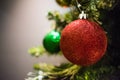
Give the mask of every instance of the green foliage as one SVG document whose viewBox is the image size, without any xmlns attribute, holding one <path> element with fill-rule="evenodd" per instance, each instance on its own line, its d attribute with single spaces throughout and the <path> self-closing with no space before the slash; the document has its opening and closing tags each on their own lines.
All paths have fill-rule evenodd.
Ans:
<svg viewBox="0 0 120 80">
<path fill-rule="evenodd" d="M 41 70 L 45 72 L 49 72 L 53 70 L 55 67 L 55 66 L 48 64 L 43 63 L 41 64 L 34 64 L 33 68 L 36 70 L 39 70 L 37 71 Z"/>
<path fill-rule="evenodd" d="M 41 46 L 37 46 L 39 47 L 34 47 L 29 49 L 28 52 L 29 53 L 33 56 L 38 57 L 41 55 L 43 55 L 45 53 L 45 49 Z"/>
<path fill-rule="evenodd" d="M 115 68 L 111 66 L 107 66 L 93 67 L 94 66 L 86 68 L 78 73 L 78 75 L 76 75 L 75 80 L 102 80 L 100 79 L 104 77 L 104 76 L 109 74 L 109 75 L 113 73 L 115 70 Z"/>
<path fill-rule="evenodd" d="M 78 3 L 77 5 L 76 0 L 70 0 L 71 6 L 70 5 L 71 10 L 67 13 L 63 14 L 61 14 L 58 12 L 57 11 L 53 12 L 49 12 L 48 15 L 48 19 L 50 20 L 54 20 L 56 24 L 56 28 L 61 28 L 63 29 L 67 24 L 76 19 L 78 19 L 78 17 L 82 10 L 86 12 L 88 15 L 88 19 L 89 19 L 96 22 L 100 24 L 102 24 L 101 17 L 104 18 L 101 16 L 101 12 L 103 11 L 107 11 L 110 10 L 114 7 L 116 0 L 78 0 L 79 4 L 81 4 L 81 6 L 82 7 L 78 8 Z"/>
<path fill-rule="evenodd" d="M 39 70 L 44 72 L 44 76 L 47 76 L 45 77 L 46 80 L 46 77 L 49 78 L 47 80 L 50 80 L 55 79 L 53 80 L 65 79 L 66 78 L 67 79 L 74 80 L 75 74 L 77 74 L 78 70 L 79 72 L 80 66 L 71 64 L 69 63 L 65 64 L 61 64 L 60 66 L 55 66 L 48 64 L 36 64 L 34 67 L 34 69 Z"/>
<path fill-rule="evenodd" d="M 99 23 L 100 24 L 102 24 L 101 20 L 100 22 L 101 14 L 100 15 L 101 11 L 105 11 L 106 10 L 107 11 L 112 9 L 115 4 L 115 1 L 117 0 L 78 0 L 79 4 L 81 4 L 81 8 L 80 6 L 81 10 L 84 10 L 88 15 L 88 19 L 92 20 Z M 72 0 L 72 4 L 77 7 L 76 0 Z M 79 12 L 81 12 L 80 10 Z"/>
<path fill-rule="evenodd" d="M 49 12 L 48 15 L 48 19 L 50 20 L 54 20 L 55 22 L 56 29 L 55 27 L 56 31 L 58 29 L 61 31 L 66 25 L 67 24 L 71 22 L 72 20 L 73 22 L 73 17 L 71 13 L 67 13 L 63 15 L 61 14 L 57 11 L 53 12 Z"/>
<path fill-rule="evenodd" d="M 60 66 L 54 66 L 49 64 L 45 64 L 46 63 L 42 64 L 35 64 L 34 67 L 34 69 L 37 71 L 33 74 L 36 74 L 33 76 L 39 76 L 39 73 L 42 72 L 44 73 L 40 76 L 43 76 L 43 80 L 109 80 L 106 76 L 112 75 L 112 74 L 118 70 L 120 70 L 120 68 L 115 67 L 108 65 L 103 65 L 99 64 L 99 63 L 92 66 L 84 67 L 80 67 L 82 66 L 75 65 L 68 63 L 61 64 Z"/>
<path fill-rule="evenodd" d="M 96 5 L 98 9 L 104 9 L 109 10 L 113 8 L 114 7 L 113 4 L 115 4 L 116 0 L 93 0 L 95 1 L 97 5 Z"/>
</svg>

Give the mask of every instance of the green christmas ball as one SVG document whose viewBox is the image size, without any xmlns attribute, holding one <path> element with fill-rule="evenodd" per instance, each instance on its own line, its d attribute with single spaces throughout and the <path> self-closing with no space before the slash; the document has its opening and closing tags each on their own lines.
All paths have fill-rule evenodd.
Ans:
<svg viewBox="0 0 120 80">
<path fill-rule="evenodd" d="M 60 40 L 60 33 L 54 30 L 50 32 L 44 37 L 43 41 L 43 45 L 46 50 L 51 53 L 56 53 L 60 51 L 60 44 L 59 46 Z"/>
</svg>

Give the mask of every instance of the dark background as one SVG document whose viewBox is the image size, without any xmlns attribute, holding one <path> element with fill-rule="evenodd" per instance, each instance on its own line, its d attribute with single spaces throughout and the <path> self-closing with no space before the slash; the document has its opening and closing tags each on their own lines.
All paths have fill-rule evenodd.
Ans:
<svg viewBox="0 0 120 80">
<path fill-rule="evenodd" d="M 116 66 L 119 65 L 120 65 L 120 1 L 118 0 L 117 4 L 116 5 L 113 10 L 111 10 L 108 14 L 111 16 L 108 16 L 108 19 L 111 19 L 111 23 L 110 28 L 111 26 L 110 30 L 111 40 L 111 44 L 109 50 L 109 54 L 113 59 L 113 61 L 111 63 Z"/>
</svg>

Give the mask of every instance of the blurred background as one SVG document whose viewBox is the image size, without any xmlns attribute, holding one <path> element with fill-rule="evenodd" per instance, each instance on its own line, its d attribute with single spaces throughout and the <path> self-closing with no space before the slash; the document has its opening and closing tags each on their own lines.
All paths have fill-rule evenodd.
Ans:
<svg viewBox="0 0 120 80">
<path fill-rule="evenodd" d="M 25 77 L 27 77 L 27 73 L 31 71 L 33 71 L 33 64 L 36 63 L 42 62 L 43 63 L 48 63 L 58 65 L 63 62 L 66 61 L 64 57 L 62 56 L 49 56 L 45 55 L 39 58 L 35 58 L 28 54 L 28 49 L 32 47 L 42 45 L 42 40 L 46 33 L 47 33 L 51 30 L 51 22 L 47 20 L 46 16 L 49 10 L 50 11 L 58 10 L 62 13 L 63 13 L 68 9 L 64 9 L 57 5 L 58 4 L 54 1 L 56 0 L 19 0 L 0 0 L 0 80 L 24 80 Z"/>
</svg>

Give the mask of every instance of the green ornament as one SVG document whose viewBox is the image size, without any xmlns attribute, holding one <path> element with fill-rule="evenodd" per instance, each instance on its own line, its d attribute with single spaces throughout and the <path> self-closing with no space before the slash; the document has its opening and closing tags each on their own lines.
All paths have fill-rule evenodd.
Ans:
<svg viewBox="0 0 120 80">
<path fill-rule="evenodd" d="M 60 45 L 59 47 L 60 37 L 60 33 L 54 30 L 50 32 L 44 37 L 43 41 L 43 45 L 46 50 L 51 53 L 56 53 L 60 51 Z"/>
</svg>

